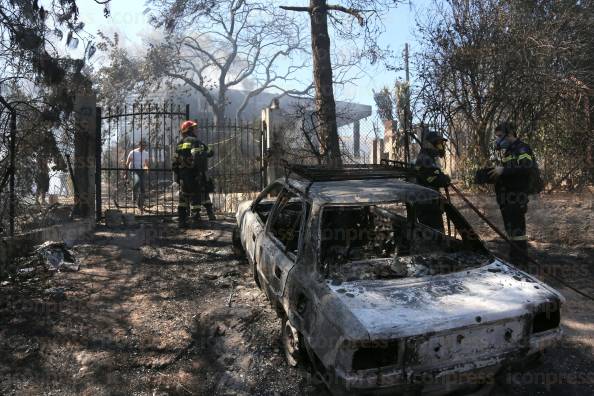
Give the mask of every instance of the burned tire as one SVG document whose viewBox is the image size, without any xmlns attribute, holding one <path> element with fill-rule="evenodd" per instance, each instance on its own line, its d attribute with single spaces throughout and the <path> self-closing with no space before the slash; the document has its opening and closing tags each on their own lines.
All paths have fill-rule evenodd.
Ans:
<svg viewBox="0 0 594 396">
<path fill-rule="evenodd" d="M 288 365 L 292 367 L 303 367 L 307 362 L 307 357 L 304 345 L 301 339 L 301 335 L 291 324 L 287 317 L 284 314 L 281 319 L 281 333 L 283 348 Z"/>
<path fill-rule="evenodd" d="M 235 255 L 239 258 L 244 258 L 246 257 L 245 252 L 241 243 L 239 227 L 235 226 L 233 229 L 232 234 L 232 247 L 234 255 Z"/>
</svg>

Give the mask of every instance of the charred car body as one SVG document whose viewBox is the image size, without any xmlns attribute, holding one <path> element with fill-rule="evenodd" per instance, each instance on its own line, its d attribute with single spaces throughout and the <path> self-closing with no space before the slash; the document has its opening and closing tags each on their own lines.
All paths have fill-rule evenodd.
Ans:
<svg viewBox="0 0 594 396">
<path fill-rule="evenodd" d="M 298 171 L 269 185 L 256 200 L 242 203 L 237 212 L 238 226 L 234 235 L 234 242 L 243 249 L 253 270 L 255 280 L 282 317 L 283 344 L 289 364 L 298 365 L 306 352 L 311 364 L 333 393 L 442 393 L 488 381 L 503 367 L 530 358 L 560 338 L 560 306 L 564 298 L 552 288 L 490 254 L 463 216 L 435 191 L 405 181 L 400 173 L 380 167 L 371 167 L 325 171 L 303 167 Z M 420 224 L 416 210 L 428 204 L 442 205 L 444 228 L 439 230 Z"/>
</svg>

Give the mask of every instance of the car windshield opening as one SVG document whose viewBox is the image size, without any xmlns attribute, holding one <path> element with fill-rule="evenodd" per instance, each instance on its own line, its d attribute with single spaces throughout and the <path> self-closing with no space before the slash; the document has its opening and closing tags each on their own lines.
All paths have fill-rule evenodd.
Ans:
<svg viewBox="0 0 594 396">
<path fill-rule="evenodd" d="M 449 203 L 439 200 L 411 203 L 396 203 L 349 206 L 328 206 L 323 209 L 321 224 L 321 245 L 320 256 L 321 270 L 325 276 L 350 280 L 414 277 L 455 272 L 468 268 L 480 266 L 488 260 L 488 254 L 481 242 L 466 221 Z"/>
</svg>

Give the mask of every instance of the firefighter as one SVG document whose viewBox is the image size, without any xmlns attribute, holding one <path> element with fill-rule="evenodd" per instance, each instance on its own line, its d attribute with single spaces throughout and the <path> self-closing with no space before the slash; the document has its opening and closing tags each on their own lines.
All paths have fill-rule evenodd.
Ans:
<svg viewBox="0 0 594 396">
<path fill-rule="evenodd" d="M 188 218 L 190 215 L 195 227 L 200 223 L 200 208 L 202 204 L 206 209 L 209 220 L 216 220 L 209 194 L 212 190 L 212 181 L 207 177 L 208 159 L 214 154 L 211 148 L 199 140 L 196 135 L 197 123 L 188 119 L 182 123 L 180 127 L 182 138 L 178 143 L 175 156 L 173 162 L 173 170 L 180 188 L 178 208 L 178 219 L 180 228 L 188 228 Z"/>
<path fill-rule="evenodd" d="M 499 206 L 508 238 L 513 242 L 516 248 L 510 247 L 509 258 L 512 263 L 524 258 L 527 248 L 526 222 L 525 218 L 529 199 L 529 190 L 531 183 L 532 171 L 535 167 L 535 159 L 530 146 L 518 139 L 513 123 L 503 122 L 495 127 L 496 149 L 502 153 L 501 165 L 495 167 L 487 173 L 495 183 L 496 198 Z"/>
<path fill-rule="evenodd" d="M 439 191 L 439 189 L 447 187 L 451 182 L 450 177 L 443 172 L 440 165 L 438 156 L 442 158 L 445 156 L 445 145 L 446 139 L 435 132 L 429 132 L 425 137 L 420 151 L 417 157 L 415 164 L 417 184 Z M 441 206 L 438 202 L 425 202 L 416 205 L 417 217 L 420 223 L 427 225 L 443 233 L 444 229 Z"/>
</svg>

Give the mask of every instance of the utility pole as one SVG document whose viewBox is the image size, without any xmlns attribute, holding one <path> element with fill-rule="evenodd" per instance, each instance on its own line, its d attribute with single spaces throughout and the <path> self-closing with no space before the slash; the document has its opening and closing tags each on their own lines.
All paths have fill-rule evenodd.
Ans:
<svg viewBox="0 0 594 396">
<path fill-rule="evenodd" d="M 409 163 L 410 161 L 410 150 L 409 135 L 411 127 L 410 122 L 410 87 L 409 64 L 409 50 L 408 43 L 405 43 L 404 56 L 405 65 L 406 89 L 406 103 L 404 111 L 404 123 L 403 127 L 404 131 L 404 162 Z"/>
</svg>

